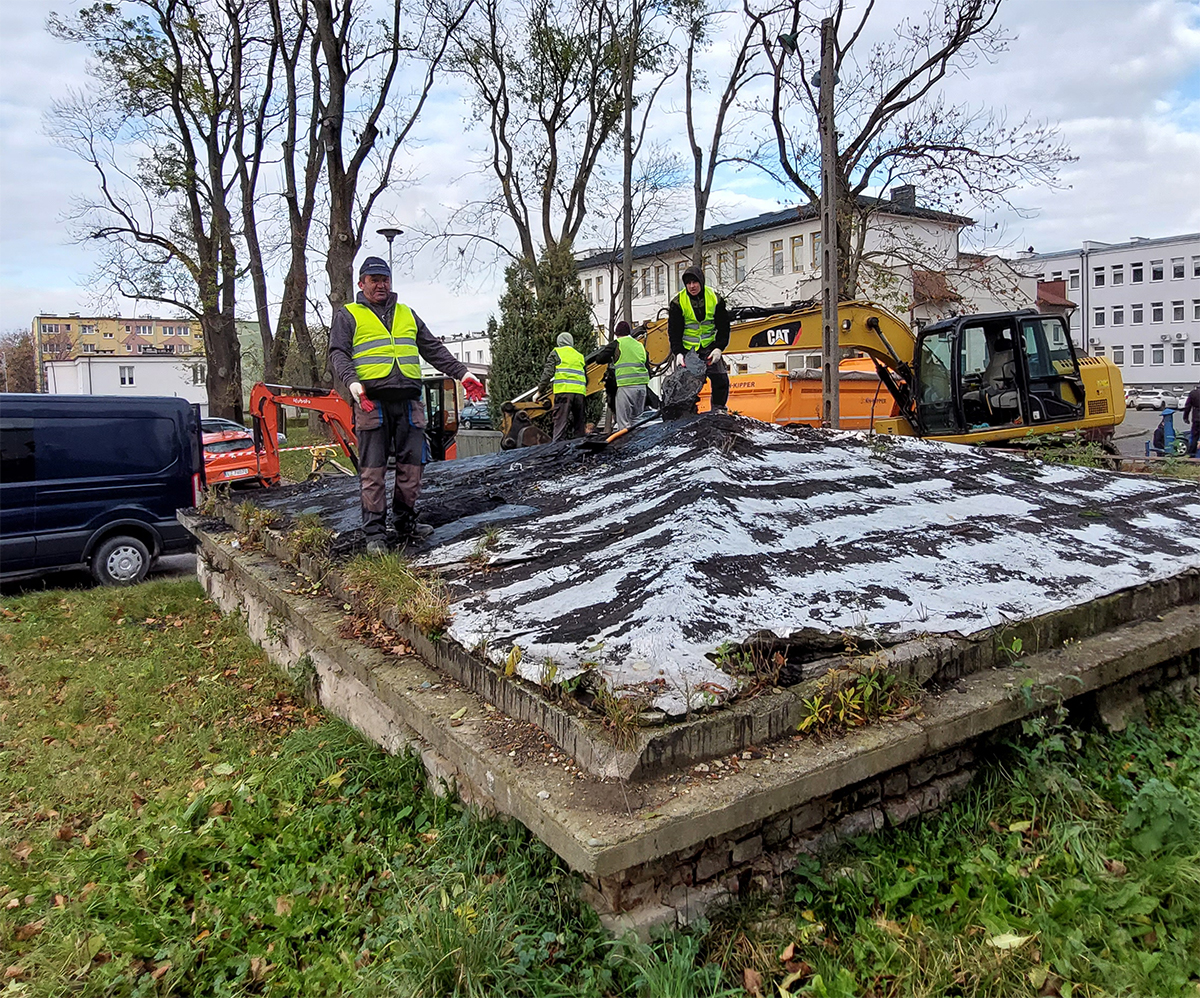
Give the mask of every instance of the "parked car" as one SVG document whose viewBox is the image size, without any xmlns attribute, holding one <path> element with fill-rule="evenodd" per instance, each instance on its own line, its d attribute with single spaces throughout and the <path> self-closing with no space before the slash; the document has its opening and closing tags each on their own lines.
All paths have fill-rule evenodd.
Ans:
<svg viewBox="0 0 1200 998">
<path fill-rule="evenodd" d="M 488 399 L 484 398 L 476 402 L 466 404 L 461 411 L 459 421 L 461 428 L 466 429 L 492 429 L 492 423 Z"/>
<path fill-rule="evenodd" d="M 246 433 L 250 432 L 246 426 L 221 417 L 203 417 L 201 421 L 203 433 L 208 434 L 221 432 Z M 286 435 L 281 431 L 277 433 L 277 438 L 280 443 L 286 443 Z"/>
<path fill-rule="evenodd" d="M 179 398 L 0 394 L 0 578 L 7 580 L 73 568 L 87 568 L 98 583 L 125 586 L 143 580 L 154 558 L 194 549 L 193 538 L 176 519 L 176 509 L 198 505 L 205 482 L 199 409 Z"/>
<path fill-rule="evenodd" d="M 1132 406 L 1138 410 L 1148 409 L 1159 410 L 1166 408 L 1178 408 L 1182 402 L 1178 396 L 1164 389 L 1144 389 L 1137 394 L 1132 402 Z"/>
</svg>

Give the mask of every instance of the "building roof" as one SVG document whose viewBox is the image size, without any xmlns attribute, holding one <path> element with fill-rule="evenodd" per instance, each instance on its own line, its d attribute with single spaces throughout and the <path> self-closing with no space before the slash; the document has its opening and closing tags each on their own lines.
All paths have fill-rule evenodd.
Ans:
<svg viewBox="0 0 1200 998">
<path fill-rule="evenodd" d="M 1112 243 L 1103 243 L 1096 241 L 1088 241 L 1088 253 L 1134 249 L 1142 247 L 1153 247 L 1179 243 L 1200 241 L 1200 232 L 1148 239 L 1136 237 L 1124 242 Z M 1080 246 L 1075 248 L 1044 253 L 1033 253 L 1014 262 L 1026 264 L 1040 260 L 1082 255 L 1084 247 Z"/>
<path fill-rule="evenodd" d="M 914 304 L 918 305 L 928 303 L 961 302 L 963 297 L 949 286 L 945 273 L 942 272 L 913 268 L 913 292 Z"/>
<path fill-rule="evenodd" d="M 782 227 L 798 221 L 817 220 L 820 212 L 819 205 L 810 203 L 763 214 L 750 218 L 728 223 L 706 226 L 704 244 L 718 243 L 745 234 Z M 974 219 L 939 211 L 906 205 L 886 199 L 860 196 L 858 201 L 864 208 L 877 208 L 881 213 L 912 218 L 918 218 L 960 226 L 974 225 Z M 633 259 L 639 259 L 677 253 L 690 248 L 693 242 L 693 233 L 686 232 L 633 247 Z M 608 250 L 593 253 L 576 261 L 579 270 L 598 265 L 621 261 L 621 250 Z"/>
<path fill-rule="evenodd" d="M 1059 307 L 1076 308 L 1077 304 L 1069 299 L 1065 293 L 1065 280 L 1046 282 L 1038 281 L 1036 304 L 1041 305 L 1047 305 Z"/>
</svg>

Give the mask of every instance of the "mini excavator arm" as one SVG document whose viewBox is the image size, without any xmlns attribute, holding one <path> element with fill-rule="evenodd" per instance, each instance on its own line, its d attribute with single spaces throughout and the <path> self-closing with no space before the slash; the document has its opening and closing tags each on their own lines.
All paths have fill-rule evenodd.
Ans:
<svg viewBox="0 0 1200 998">
<path fill-rule="evenodd" d="M 252 389 L 249 409 L 254 421 L 255 448 L 260 452 L 259 475 L 264 484 L 275 485 L 280 481 L 278 435 L 279 406 L 286 405 L 317 412 L 324 423 L 329 426 L 334 439 L 358 472 L 357 444 L 353 426 L 353 412 L 351 405 L 331 390 L 257 383 Z"/>
</svg>

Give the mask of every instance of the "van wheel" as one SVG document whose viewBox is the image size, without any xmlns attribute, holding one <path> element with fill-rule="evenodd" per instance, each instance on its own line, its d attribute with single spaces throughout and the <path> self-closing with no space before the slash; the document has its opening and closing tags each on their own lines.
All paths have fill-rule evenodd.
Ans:
<svg viewBox="0 0 1200 998">
<path fill-rule="evenodd" d="M 118 535 L 107 539 L 96 549 L 91 560 L 91 574 L 99 584 L 109 586 L 122 586 L 135 584 L 145 579 L 150 563 L 150 554 L 144 543 L 134 537 Z"/>
</svg>

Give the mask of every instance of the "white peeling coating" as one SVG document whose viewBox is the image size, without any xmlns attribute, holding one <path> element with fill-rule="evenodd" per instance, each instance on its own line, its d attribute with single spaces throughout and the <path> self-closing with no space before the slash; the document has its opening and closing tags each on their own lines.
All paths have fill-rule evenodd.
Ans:
<svg viewBox="0 0 1200 998">
<path fill-rule="evenodd" d="M 455 599 L 450 634 L 469 648 L 485 637 L 497 662 L 515 642 L 522 650 L 521 675 L 540 682 L 552 658 L 557 681 L 594 667 L 614 686 L 656 683 L 655 705 L 674 714 L 735 689 L 735 681 L 705 657 L 724 641 L 739 642 L 764 629 L 784 638 L 803 627 L 828 632 L 968 632 L 1040 614 L 1200 566 L 1200 505 L 1193 486 L 1064 466 L 1047 466 L 960 446 L 901 439 L 870 443 L 850 432 L 805 438 L 762 424 L 739 420 L 733 442 L 681 432 L 662 446 L 545 479 L 531 503 L 546 500 L 540 514 L 504 524 L 488 574 L 466 580 L 475 589 Z M 435 550 L 430 560 L 451 561 Z"/>
</svg>

